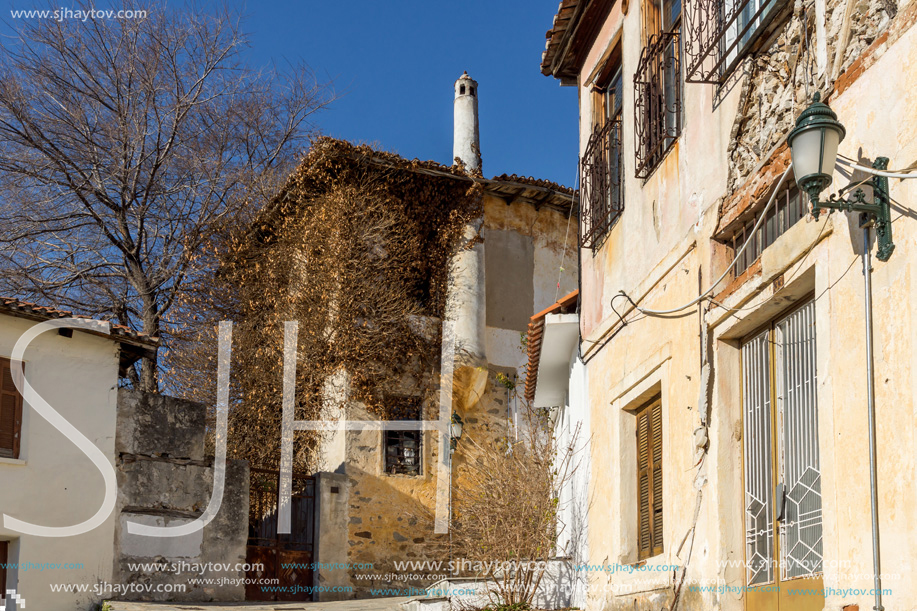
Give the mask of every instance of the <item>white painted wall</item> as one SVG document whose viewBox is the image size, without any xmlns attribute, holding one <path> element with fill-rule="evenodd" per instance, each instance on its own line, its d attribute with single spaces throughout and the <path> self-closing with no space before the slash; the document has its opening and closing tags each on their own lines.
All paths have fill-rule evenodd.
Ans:
<svg viewBox="0 0 917 611">
<path fill-rule="evenodd" d="M 590 461 L 590 417 L 586 368 L 575 350 L 571 355 L 570 376 L 566 402 L 555 429 L 558 449 L 563 450 L 568 447 L 573 447 L 568 475 L 560 492 L 558 554 L 569 559 L 561 581 L 564 588 L 569 588 L 569 606 L 585 608 L 589 575 L 582 565 L 588 564 L 588 525 Z"/>
<path fill-rule="evenodd" d="M 22 446 L 19 460 L 0 459 L 0 513 L 43 526 L 69 526 L 85 521 L 98 511 L 104 495 L 103 476 L 84 454 L 26 404 L 23 408 Z M 118 363 L 118 345 L 107 339 L 75 331 L 70 339 L 51 330 L 35 339 L 26 353 L 26 379 L 46 401 L 99 448 L 114 465 Z M 0 540 L 12 541 L 10 562 L 19 563 L 19 571 L 8 571 L 8 588 L 15 588 L 25 599 L 28 609 L 47 611 L 80 611 L 90 609 L 102 598 L 91 593 L 77 594 L 51 593 L 50 584 L 87 584 L 91 587 L 100 581 L 112 581 L 115 517 L 113 513 L 102 525 L 87 534 L 66 538 L 48 538 L 20 535 L 0 525 Z M 36 322 L 0 314 L 0 356 L 10 358 L 16 340 Z M 23 570 L 23 563 L 72 563 L 82 567 L 74 569 Z"/>
</svg>

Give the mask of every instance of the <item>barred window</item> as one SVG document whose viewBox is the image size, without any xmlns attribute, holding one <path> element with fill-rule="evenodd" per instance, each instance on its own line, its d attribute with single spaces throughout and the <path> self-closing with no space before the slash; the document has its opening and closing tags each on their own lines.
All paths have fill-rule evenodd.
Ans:
<svg viewBox="0 0 917 611">
<path fill-rule="evenodd" d="M 747 218 L 733 233 L 727 240 L 734 256 L 741 248 L 745 241 L 750 239 L 748 246 L 742 254 L 737 258 L 733 269 L 735 277 L 740 276 L 760 257 L 763 251 L 807 214 L 807 207 L 805 199 L 792 180 L 792 185 L 781 192 L 768 212 L 764 222 L 754 231 L 755 225 L 761 217 L 760 211 Z"/>
<path fill-rule="evenodd" d="M 596 249 L 601 245 L 616 220 L 624 210 L 623 184 L 622 134 L 623 98 L 623 77 L 620 61 L 620 50 L 615 50 L 609 60 L 609 65 L 602 71 L 609 75 L 608 80 L 593 90 L 593 131 L 581 161 L 581 178 L 580 247 Z"/>
<path fill-rule="evenodd" d="M 775 17 L 789 14 L 793 4 L 788 0 L 697 0 L 686 13 L 684 46 L 686 58 L 685 66 L 686 82 L 721 83 L 744 55 L 754 50 L 756 41 L 767 39 L 762 35 L 772 31 L 779 22 Z"/>
<path fill-rule="evenodd" d="M 385 462 L 385 472 L 389 474 L 421 475 L 422 439 L 422 430 L 399 430 L 395 424 L 393 429 L 387 429 L 383 431 Z M 418 421 L 422 419 L 422 401 L 420 397 L 400 396 L 391 396 L 386 399 L 393 423 L 408 421 Z"/>
<path fill-rule="evenodd" d="M 636 177 L 647 178 L 660 163 L 679 136 L 682 128 L 682 93 L 679 39 L 681 27 L 681 0 L 647 0 L 644 13 L 646 42 L 634 77 L 635 107 Z"/>
</svg>

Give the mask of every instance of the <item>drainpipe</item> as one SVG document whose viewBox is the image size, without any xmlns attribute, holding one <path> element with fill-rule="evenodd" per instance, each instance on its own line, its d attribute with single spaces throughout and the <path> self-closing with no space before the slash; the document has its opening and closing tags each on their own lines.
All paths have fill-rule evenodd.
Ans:
<svg viewBox="0 0 917 611">
<path fill-rule="evenodd" d="M 865 287 L 866 345 L 867 357 L 867 402 L 870 474 L 871 513 L 873 566 L 874 572 L 875 603 L 873 609 L 877 611 L 883 611 L 880 572 L 880 564 L 877 486 L 876 440 L 875 399 L 873 355 L 873 333 L 872 314 L 871 277 L 872 270 L 870 249 L 869 230 L 871 223 L 867 223 L 863 225 L 864 246 L 862 258 Z"/>
</svg>

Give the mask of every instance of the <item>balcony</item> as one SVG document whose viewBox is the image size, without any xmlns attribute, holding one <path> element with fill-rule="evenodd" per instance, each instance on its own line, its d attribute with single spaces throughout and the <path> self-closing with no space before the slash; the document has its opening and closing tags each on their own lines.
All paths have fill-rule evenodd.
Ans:
<svg viewBox="0 0 917 611">
<path fill-rule="evenodd" d="M 791 6 L 790 0 L 689 0 L 685 10 L 685 82 L 720 84 L 741 56 L 767 31 L 775 16 Z"/>
<path fill-rule="evenodd" d="M 635 96 L 636 177 L 646 179 L 659 164 L 678 137 L 681 131 L 682 95 L 678 33 L 674 31 L 652 36 L 644 49 L 634 78 Z"/>
<path fill-rule="evenodd" d="M 595 249 L 600 246 L 613 224 L 624 209 L 623 188 L 623 163 L 621 153 L 621 137 L 622 121 L 618 118 L 596 128 L 587 145 L 581 166 L 581 222 L 580 247 Z"/>
</svg>

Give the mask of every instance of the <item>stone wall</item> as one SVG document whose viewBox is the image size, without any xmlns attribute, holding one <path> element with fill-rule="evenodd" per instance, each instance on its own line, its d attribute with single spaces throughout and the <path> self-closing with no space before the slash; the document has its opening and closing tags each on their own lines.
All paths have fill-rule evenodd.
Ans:
<svg viewBox="0 0 917 611">
<path fill-rule="evenodd" d="M 243 570 L 248 532 L 249 470 L 247 461 L 228 460 L 222 505 L 214 520 L 202 530 L 186 536 L 163 538 L 139 536 L 127 532 L 127 521 L 156 526 L 174 526 L 188 523 L 198 518 L 210 502 L 213 486 L 213 457 L 205 456 L 206 413 L 203 405 L 160 395 L 152 395 L 121 388 L 118 397 L 118 421 L 116 443 L 118 490 L 114 582 L 137 588 L 164 586 L 184 586 L 184 591 L 132 593 L 122 597 L 131 600 L 210 601 L 236 601 L 244 599 Z M 189 578 L 236 580 L 234 585 L 212 585 L 190 584 Z M 156 564 L 155 568 L 130 566 L 137 563 Z M 208 565 L 208 571 L 193 565 Z"/>
<path fill-rule="evenodd" d="M 817 18 L 818 10 L 811 8 L 805 13 L 798 2 L 782 27 L 762 51 L 746 58 L 736 70 L 744 73 L 738 110 L 731 131 L 732 141 L 729 147 L 729 191 L 737 188 L 768 159 L 792 128 L 796 117 L 811 101 L 811 97 L 817 90 L 825 97 L 830 91 L 839 75 L 843 74 L 887 28 L 897 9 L 896 0 L 826 0 L 824 23 Z M 823 27 L 826 34 L 823 41 L 817 34 Z"/>
</svg>

